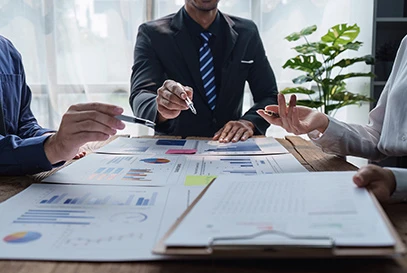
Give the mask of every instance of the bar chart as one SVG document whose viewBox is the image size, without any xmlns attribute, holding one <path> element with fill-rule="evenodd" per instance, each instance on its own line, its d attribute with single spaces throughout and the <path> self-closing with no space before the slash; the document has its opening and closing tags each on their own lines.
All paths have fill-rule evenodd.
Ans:
<svg viewBox="0 0 407 273">
<path fill-rule="evenodd" d="M 139 169 L 131 168 L 122 179 L 122 180 L 135 181 L 150 181 L 152 180 L 148 178 L 148 175 L 153 173 L 151 169 Z"/>
<path fill-rule="evenodd" d="M 149 206 L 154 206 L 158 193 L 156 192 L 154 192 L 151 197 L 151 198 L 147 199 L 149 198 L 140 197 L 137 199 L 136 206 L 144 206 L 142 207 Z"/>
<path fill-rule="evenodd" d="M 226 166 L 224 167 L 226 167 L 223 172 L 224 173 L 237 174 L 249 175 L 253 175 L 257 174 L 257 172 L 250 158 L 221 158 L 219 159 L 221 162 L 228 163 L 230 167 Z"/>
<path fill-rule="evenodd" d="M 105 167 L 100 167 L 93 173 L 87 178 L 90 180 L 112 180 L 116 178 L 124 169 L 123 168 Z"/>
<path fill-rule="evenodd" d="M 90 225 L 92 220 L 96 218 L 88 214 L 86 210 L 72 210 L 34 209 L 29 209 L 15 220 L 14 219 L 13 223 L 18 224 L 42 224 L 65 225 Z"/>
<path fill-rule="evenodd" d="M 71 194 L 64 193 L 56 195 L 54 195 L 48 199 L 44 199 L 39 202 L 40 205 L 79 205 L 84 206 L 89 205 L 93 206 L 98 205 L 102 206 L 103 205 L 133 206 L 154 206 L 158 193 L 159 192 L 153 192 L 150 198 L 142 196 L 145 193 L 134 193 L 126 194 L 127 196 L 123 196 L 119 198 L 113 196 L 109 194 L 102 196 L 95 197 L 90 193 L 86 193 L 80 196 L 74 196 Z"/>
<path fill-rule="evenodd" d="M 216 153 L 231 152 L 235 153 L 244 152 L 260 152 L 262 151 L 258 145 L 254 142 L 238 142 L 236 143 L 218 144 L 213 147 L 214 148 L 205 149 L 204 152 L 211 152 Z"/>
</svg>

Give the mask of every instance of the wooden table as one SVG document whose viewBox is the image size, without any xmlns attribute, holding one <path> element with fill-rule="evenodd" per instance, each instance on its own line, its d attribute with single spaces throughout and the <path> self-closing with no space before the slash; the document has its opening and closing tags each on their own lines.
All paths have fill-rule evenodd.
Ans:
<svg viewBox="0 0 407 273">
<path fill-rule="evenodd" d="M 174 273 L 189 272 L 194 273 L 207 272 L 216 273 L 220 272 L 229 273 L 290 272 L 359 272 L 404 272 L 404 268 L 407 268 L 407 256 L 393 259 L 379 258 L 371 259 L 295 259 L 237 261 L 182 261 L 148 262 L 107 263 L 63 262 L 23 261 L 0 261 L 0 272 L 20 273 L 29 272 L 53 273 L 58 272 L 68 273 L 75 272 L 120 273 L 124 272 L 147 273 Z M 313 144 L 298 137 L 288 137 L 277 140 L 286 148 L 310 171 L 339 171 L 356 170 L 357 168 L 338 157 L 325 154 Z M 45 173 L 34 176 L 14 177 L 0 177 L 0 203 L 21 191 L 34 182 L 50 174 Z M 385 210 L 405 243 L 407 238 L 407 204 L 392 204 L 385 206 Z M 102 144 L 93 144 L 87 147 L 90 152 Z"/>
</svg>

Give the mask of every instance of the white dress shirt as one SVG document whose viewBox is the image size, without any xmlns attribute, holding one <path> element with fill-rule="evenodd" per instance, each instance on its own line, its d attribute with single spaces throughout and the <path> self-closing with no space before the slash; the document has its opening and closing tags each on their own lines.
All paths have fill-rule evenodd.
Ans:
<svg viewBox="0 0 407 273">
<path fill-rule="evenodd" d="M 329 126 L 322 135 L 315 131 L 308 134 L 311 140 L 325 152 L 341 155 L 352 155 L 367 158 L 373 160 L 381 160 L 388 156 L 407 156 L 407 35 L 403 40 L 398 51 L 391 74 L 378 101 L 377 105 L 369 114 L 369 121 L 367 125 L 346 124 L 329 116 Z M 395 173 L 397 184 L 397 193 L 401 190 L 407 190 L 407 171 L 397 169 Z"/>
</svg>

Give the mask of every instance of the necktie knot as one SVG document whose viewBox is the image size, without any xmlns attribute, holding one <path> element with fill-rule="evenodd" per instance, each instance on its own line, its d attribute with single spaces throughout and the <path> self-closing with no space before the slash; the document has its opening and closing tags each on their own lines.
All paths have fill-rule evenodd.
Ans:
<svg viewBox="0 0 407 273">
<path fill-rule="evenodd" d="M 211 37 L 212 37 L 212 33 L 207 31 L 203 31 L 205 32 L 201 32 L 200 35 L 204 44 L 208 43 Z"/>
</svg>

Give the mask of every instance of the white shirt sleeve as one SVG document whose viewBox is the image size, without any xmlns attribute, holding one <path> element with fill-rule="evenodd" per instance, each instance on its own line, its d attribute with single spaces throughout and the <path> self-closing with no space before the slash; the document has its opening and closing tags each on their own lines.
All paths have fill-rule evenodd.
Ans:
<svg viewBox="0 0 407 273">
<path fill-rule="evenodd" d="M 392 196 L 392 199 L 403 200 L 401 201 L 407 202 L 407 169 L 403 168 L 385 168 L 392 171 L 395 177 L 396 181 L 396 188 Z"/>
</svg>

